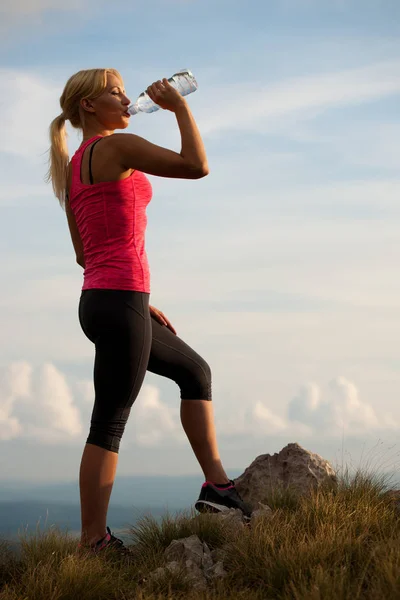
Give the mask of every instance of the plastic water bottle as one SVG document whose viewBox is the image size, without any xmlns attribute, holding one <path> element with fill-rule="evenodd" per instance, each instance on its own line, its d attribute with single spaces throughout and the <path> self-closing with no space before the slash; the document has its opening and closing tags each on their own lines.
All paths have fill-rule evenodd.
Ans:
<svg viewBox="0 0 400 600">
<path fill-rule="evenodd" d="M 168 79 L 171 86 L 178 90 L 181 95 L 185 96 L 197 90 L 198 86 L 196 79 L 190 70 L 184 68 Z M 135 103 L 130 105 L 128 109 L 129 114 L 135 115 L 139 112 L 151 113 L 157 111 L 160 107 L 152 101 L 146 92 L 143 92 L 138 98 Z"/>
</svg>

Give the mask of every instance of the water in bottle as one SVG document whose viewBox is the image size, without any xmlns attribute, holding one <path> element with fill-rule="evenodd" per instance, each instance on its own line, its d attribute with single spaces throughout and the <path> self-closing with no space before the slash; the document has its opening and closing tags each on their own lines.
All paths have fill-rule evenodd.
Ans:
<svg viewBox="0 0 400 600">
<path fill-rule="evenodd" d="M 167 80 L 176 89 L 177 89 L 182 96 L 185 96 L 197 90 L 198 86 L 196 79 L 188 69 L 182 69 Z M 132 104 L 128 107 L 128 111 L 132 116 L 140 112 L 151 113 L 157 111 L 160 107 L 152 101 L 146 92 L 142 92 L 134 104 Z"/>
</svg>

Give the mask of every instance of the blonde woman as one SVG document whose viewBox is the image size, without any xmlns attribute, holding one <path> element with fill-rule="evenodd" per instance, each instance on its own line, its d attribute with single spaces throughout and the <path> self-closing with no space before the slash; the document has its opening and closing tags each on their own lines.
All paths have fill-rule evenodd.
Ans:
<svg viewBox="0 0 400 600">
<path fill-rule="evenodd" d="M 175 381 L 180 388 L 182 424 L 205 478 L 196 507 L 198 511 L 238 508 L 248 517 L 251 510 L 242 500 L 223 468 L 218 450 L 213 415 L 210 368 L 206 361 L 176 335 L 175 329 L 162 311 L 150 305 L 150 276 L 145 247 L 146 208 L 152 197 L 152 186 L 145 174 L 184 179 L 200 179 L 208 174 L 207 158 L 200 134 L 187 102 L 165 79 L 156 81 L 146 89 L 150 98 L 162 108 L 175 114 L 181 137 L 181 153 L 152 144 L 138 135 L 114 132 L 128 128 L 130 116 L 126 111 L 130 103 L 121 75 L 115 69 L 91 69 L 79 71 L 68 79 L 60 99 L 62 112 L 50 125 L 51 148 L 47 181 L 51 181 L 55 194 L 66 213 L 77 262 L 84 268 L 84 279 L 79 304 L 79 319 L 82 330 L 95 347 L 94 372 L 95 397 L 89 433 L 83 453 L 79 474 L 82 530 L 79 547 L 97 552 L 109 548 L 123 554 L 130 552 L 107 526 L 107 511 L 116 472 L 120 442 L 133 404 L 140 390 L 147 370 Z M 82 133 L 82 143 L 70 161 L 67 148 L 65 124 L 67 120 Z"/>
</svg>

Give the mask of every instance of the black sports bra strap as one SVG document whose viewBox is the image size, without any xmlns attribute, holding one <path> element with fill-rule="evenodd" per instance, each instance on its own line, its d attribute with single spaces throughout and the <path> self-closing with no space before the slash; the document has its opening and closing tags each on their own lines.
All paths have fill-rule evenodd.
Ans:
<svg viewBox="0 0 400 600">
<path fill-rule="evenodd" d="M 92 145 L 90 150 L 89 163 L 89 170 L 90 184 L 93 184 L 93 179 L 91 167 L 92 155 L 94 147 L 102 138 L 97 139 Z"/>
</svg>

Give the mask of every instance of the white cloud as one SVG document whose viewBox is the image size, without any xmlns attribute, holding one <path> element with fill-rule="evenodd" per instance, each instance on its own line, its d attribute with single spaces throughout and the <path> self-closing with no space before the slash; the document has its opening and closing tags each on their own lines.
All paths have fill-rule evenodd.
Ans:
<svg viewBox="0 0 400 600">
<path fill-rule="evenodd" d="M 284 419 L 279 416 L 274 414 L 263 402 L 259 401 L 255 405 L 253 411 L 253 418 L 261 425 L 262 429 L 267 428 L 268 431 L 273 431 L 279 433 L 286 429 L 286 424 Z"/>
<path fill-rule="evenodd" d="M 62 91 L 62 87 L 56 83 L 29 72 L 6 68 L 0 68 L 0 97 L 4 99 L 11 91 L 12 102 L 1 101 L 2 122 L 4 126 L 4 134 L 0 143 L 0 151 L 24 157 L 31 161 L 47 166 L 48 155 L 45 154 L 50 144 L 48 133 L 51 120 L 61 113 L 59 101 Z M 27 118 L 30 122 L 27 128 Z"/>
<path fill-rule="evenodd" d="M 352 435 L 360 435 L 374 431 L 396 431 L 400 430 L 400 425 L 391 415 L 380 412 L 376 412 L 372 406 L 360 400 L 358 391 L 354 383 L 341 376 L 331 380 L 327 391 L 323 394 L 318 386 L 314 382 L 303 386 L 298 393 L 290 402 L 288 406 L 288 422 L 300 422 L 311 428 L 314 434 L 321 434 L 331 436 L 339 436 L 343 432 Z"/>
<path fill-rule="evenodd" d="M 284 413 L 280 416 L 271 405 L 278 406 L 273 398 L 269 404 L 266 400 L 257 400 L 254 404 L 243 407 L 236 407 L 233 416 L 225 416 L 218 425 L 218 432 L 223 435 L 229 437 L 234 435 L 260 437 L 267 435 L 279 435 L 288 440 L 294 440 L 298 438 L 317 439 L 321 437 L 333 439 L 340 439 L 344 432 L 348 437 L 354 437 L 377 433 L 389 434 L 400 430 L 400 422 L 387 413 L 375 411 L 373 407 L 359 398 L 359 394 L 355 384 L 340 375 L 330 382 L 327 390 L 322 393 L 320 387 L 314 382 L 302 386 L 297 394 L 287 405 Z"/>
<path fill-rule="evenodd" d="M 145 447 L 155 447 L 161 445 L 166 441 L 180 444 L 185 442 L 186 438 L 180 422 L 178 392 L 176 407 L 171 407 L 161 400 L 160 391 L 155 385 L 144 383 L 132 407 L 123 437 L 124 444 L 133 443 L 138 446 Z M 93 380 L 79 380 L 74 383 L 74 387 L 86 403 L 93 405 L 95 394 Z"/>
<path fill-rule="evenodd" d="M 16 417 L 12 415 L 14 405 L 16 398 L 29 398 L 30 394 L 32 369 L 30 365 L 25 362 L 11 364 L 8 368 L 0 369 L 0 440 L 9 440 L 22 434 L 23 428 L 20 422 Z"/>
<path fill-rule="evenodd" d="M 179 443 L 185 442 L 185 438 L 179 418 L 179 408 L 171 408 L 160 400 L 160 392 L 155 386 L 144 384 L 139 395 L 134 404 L 128 421 L 127 430 L 127 439 L 133 441 L 138 445 L 148 447 L 161 445 L 167 439 Z"/>
<path fill-rule="evenodd" d="M 218 434 L 222 435 L 228 438 L 238 436 L 249 436 L 249 439 L 256 437 L 263 437 L 267 435 L 278 435 L 287 432 L 287 425 L 284 417 L 279 416 L 274 410 L 270 408 L 264 400 L 234 401 L 230 401 L 228 406 L 222 405 L 218 394 L 214 394 L 214 399 L 217 428 Z M 292 431 L 303 429 L 295 425 L 292 429 Z"/>
<path fill-rule="evenodd" d="M 50 415 L 49 421 L 54 429 L 72 436 L 76 436 L 82 432 L 82 427 L 79 412 L 76 406 L 64 375 L 50 363 L 46 363 L 41 370 L 41 375 L 37 381 L 37 385 L 35 389 L 35 396 L 40 398 L 42 410 Z"/>
<path fill-rule="evenodd" d="M 13 398 L 27 398 L 31 395 L 32 375 L 32 366 L 26 362 L 22 361 L 20 362 L 11 363 L 7 368 L 3 368 L 0 372 L 0 388 L 5 396 Z"/>
<path fill-rule="evenodd" d="M 88 403 L 93 404 L 95 396 L 95 391 L 94 384 L 93 380 L 87 380 L 79 380 L 75 382 L 75 388 L 78 392 L 84 401 Z"/>
<path fill-rule="evenodd" d="M 82 413 L 89 417 L 95 398 L 93 380 L 81 379 L 69 383 L 64 375 L 52 363 L 46 363 L 36 370 L 28 361 L 16 361 L 0 368 L 0 441 L 6 441 L 14 438 L 35 439 L 38 443 L 51 444 L 61 444 L 74 441 L 81 444 L 84 437 L 89 430 L 90 423 L 89 418 L 86 426 L 82 425 Z M 132 409 L 124 439 L 128 442 L 133 442 L 139 446 L 157 446 L 167 439 L 180 443 L 186 439 L 180 423 L 179 408 L 170 408 L 160 400 L 160 392 L 155 386 L 144 384 L 141 389 Z"/>
<path fill-rule="evenodd" d="M 78 436 L 82 433 L 82 427 L 79 410 L 75 405 L 69 387 L 63 374 L 50 363 L 44 364 L 41 368 L 36 370 L 26 361 L 19 361 L 6 366 L 1 369 L 0 389 L 0 415 L 2 415 L 2 426 L 0 432 L 1 439 L 10 439 L 21 435 L 25 438 L 33 438 L 45 443 L 50 442 L 57 443 Z"/>
<path fill-rule="evenodd" d="M 322 436 L 333 439 L 340 438 L 344 432 L 351 438 L 376 432 L 392 433 L 400 430 L 399 422 L 389 414 L 375 411 L 373 407 L 360 399 L 356 385 L 344 377 L 337 377 L 331 381 L 326 391 L 322 393 L 316 382 L 303 386 L 287 405 L 285 413 L 279 415 L 266 399 L 256 399 L 246 403 L 235 404 L 235 408 L 228 411 L 216 402 L 217 413 L 223 411 L 223 418 L 216 417 L 218 434 L 231 439 L 236 436 L 248 436 L 261 439 L 267 435 L 280 436 L 288 440 L 318 438 Z M 35 370 L 27 361 L 17 361 L 2 368 L 0 372 L 0 441 L 4 442 L 15 438 L 32 439 L 42 444 L 61 445 L 67 443 L 83 443 L 90 424 L 90 416 L 95 396 L 93 382 L 84 378 L 68 383 L 66 377 L 50 362 Z M 180 421 L 179 402 L 171 407 L 160 399 L 160 391 L 156 386 L 145 383 L 142 387 L 133 405 L 123 438 L 125 443 L 150 448 L 165 445 L 187 444 L 187 438 Z M 87 421 L 87 427 L 82 425 L 82 413 Z"/>
<path fill-rule="evenodd" d="M 20 435 L 22 431 L 21 423 L 16 418 L 11 416 L 10 412 L 10 407 L 2 406 L 0 409 L 0 441 L 6 441 L 14 438 Z"/>
</svg>

